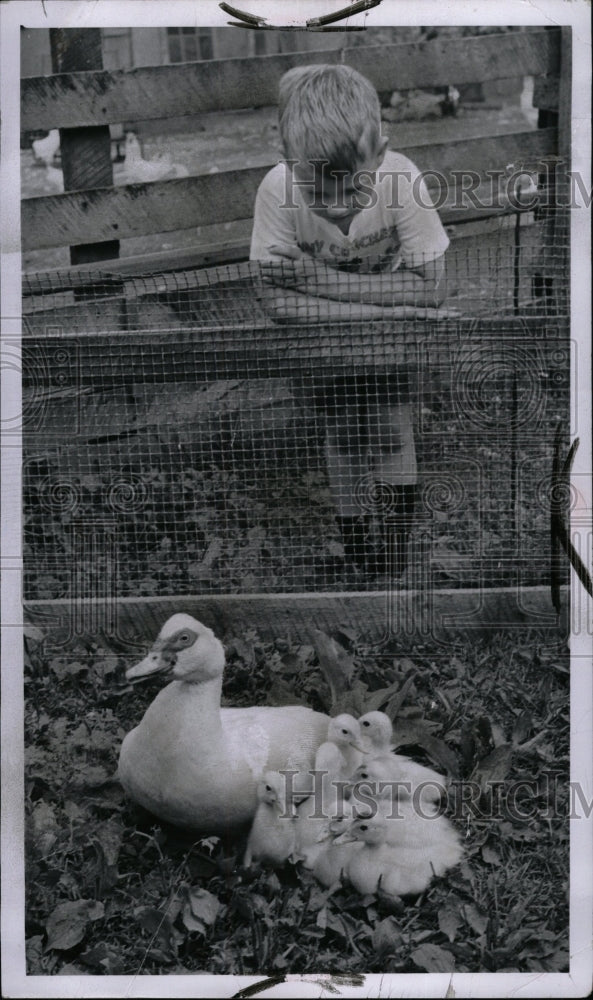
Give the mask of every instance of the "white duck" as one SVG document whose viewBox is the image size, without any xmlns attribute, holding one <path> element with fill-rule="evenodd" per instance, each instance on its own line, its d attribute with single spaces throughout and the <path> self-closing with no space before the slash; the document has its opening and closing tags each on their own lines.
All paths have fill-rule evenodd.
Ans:
<svg viewBox="0 0 593 1000">
<path fill-rule="evenodd" d="M 286 795 L 286 781 L 284 776 L 276 772 L 267 771 L 257 787 L 258 805 L 248 838 L 244 859 L 244 866 L 249 868 L 254 860 L 275 866 L 283 865 L 294 853 L 296 842 L 295 820 L 296 816 L 292 802 Z"/>
<path fill-rule="evenodd" d="M 120 182 L 125 184 L 140 183 L 184 177 L 188 176 L 188 170 L 183 165 L 173 163 L 170 158 L 161 156 L 154 160 L 147 160 L 143 158 L 139 141 L 135 133 L 127 131 L 125 143 L 125 160 L 122 173 L 119 178 Z"/>
<path fill-rule="evenodd" d="M 174 678 L 155 698 L 138 726 L 127 734 L 121 746 L 118 777 L 130 797 L 159 817 L 174 824 L 201 831 L 225 830 L 253 820 L 257 805 L 256 786 L 267 770 L 304 772 L 313 766 L 317 749 L 326 738 L 330 717 L 302 706 L 230 708 L 220 708 L 225 656 L 223 646 L 210 629 L 187 614 L 175 614 L 165 624 L 148 656 L 125 673 L 130 681 L 160 672 Z"/>
<path fill-rule="evenodd" d="M 58 129 L 51 129 L 46 137 L 32 141 L 32 149 L 35 161 L 48 167 L 52 166 L 54 157 L 60 146 L 60 134 Z"/>
<path fill-rule="evenodd" d="M 314 794 L 301 803 L 297 811 L 297 849 L 304 861 L 306 867 L 310 867 L 321 850 L 321 842 L 328 836 L 330 818 L 342 812 L 348 780 L 362 757 L 360 746 L 360 730 L 357 720 L 351 715 L 343 713 L 330 720 L 327 732 L 327 739 L 318 749 L 315 756 Z"/>
<path fill-rule="evenodd" d="M 416 847 L 398 842 L 398 838 L 406 840 L 409 835 L 404 831 L 411 820 L 411 815 L 398 820 L 391 820 L 380 809 L 377 813 L 355 819 L 342 837 L 338 838 L 338 843 L 346 844 L 352 841 L 362 843 L 362 849 L 352 854 L 348 859 L 344 871 L 346 878 L 360 894 L 376 893 L 379 889 L 388 896 L 397 896 L 420 893 L 426 889 L 434 875 L 441 875 L 460 861 L 462 856 L 461 846 L 454 830 L 450 828 L 453 836 L 443 843 L 436 825 L 438 818 L 424 821 L 425 827 L 416 828 Z M 396 836 L 392 824 L 396 824 L 400 825 Z M 435 824 L 434 829 L 427 824 Z"/>
<path fill-rule="evenodd" d="M 409 783 L 411 796 L 419 785 L 423 785 L 422 796 L 427 801 L 438 802 L 446 791 L 446 778 L 432 769 L 419 764 L 404 755 L 391 753 L 394 746 L 392 721 L 384 712 L 374 711 L 361 716 L 359 720 L 363 748 L 365 752 L 365 759 L 358 769 L 356 777 L 368 780 L 368 774 L 365 765 L 373 761 L 381 761 L 383 765 L 381 780 L 386 780 Z M 402 788 L 399 795 L 406 795 L 406 789 Z"/>
</svg>

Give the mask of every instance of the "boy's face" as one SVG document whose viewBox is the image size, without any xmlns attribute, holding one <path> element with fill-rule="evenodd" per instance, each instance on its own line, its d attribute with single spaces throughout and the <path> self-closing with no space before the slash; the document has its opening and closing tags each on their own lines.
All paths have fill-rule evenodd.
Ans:
<svg viewBox="0 0 593 1000">
<path fill-rule="evenodd" d="M 378 135 L 373 142 L 365 142 L 363 138 L 359 144 L 360 158 L 355 172 L 314 169 L 314 183 L 307 189 L 306 200 L 307 204 L 315 214 L 332 222 L 342 225 L 346 224 L 368 204 L 368 195 L 364 195 L 375 182 L 375 174 L 383 161 L 388 140 Z M 294 173 L 298 180 L 311 182 L 311 165 L 294 164 Z"/>
</svg>

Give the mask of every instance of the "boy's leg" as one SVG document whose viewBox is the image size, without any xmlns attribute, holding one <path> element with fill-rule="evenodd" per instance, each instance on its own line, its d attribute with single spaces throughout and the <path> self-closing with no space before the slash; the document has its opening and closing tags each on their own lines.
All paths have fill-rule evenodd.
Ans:
<svg viewBox="0 0 593 1000">
<path fill-rule="evenodd" d="M 385 543 L 383 570 L 393 578 L 400 578 L 407 566 L 409 536 L 413 525 L 415 508 L 417 500 L 417 469 L 411 407 L 408 402 L 394 405 L 384 404 L 375 406 L 369 405 L 369 441 L 373 479 L 380 485 L 381 509 L 377 512 L 381 518 Z"/>
<path fill-rule="evenodd" d="M 367 526 L 360 501 L 357 497 L 360 484 L 368 474 L 368 450 L 365 444 L 356 447 L 354 442 L 347 440 L 344 426 L 340 429 L 330 424 L 327 431 L 325 447 L 326 464 L 331 495 L 336 511 L 336 521 L 339 527 L 346 557 L 362 568 L 367 564 Z"/>
</svg>

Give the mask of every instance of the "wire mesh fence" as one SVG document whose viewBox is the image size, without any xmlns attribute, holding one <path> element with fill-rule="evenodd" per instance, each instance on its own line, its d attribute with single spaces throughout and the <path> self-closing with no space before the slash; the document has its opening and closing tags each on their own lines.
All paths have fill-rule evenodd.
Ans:
<svg viewBox="0 0 593 1000">
<path fill-rule="evenodd" d="M 374 590 L 395 582 L 400 588 L 536 585 L 550 580 L 549 531 L 554 433 L 559 423 L 570 437 L 570 383 L 568 210 L 541 195 L 535 207 L 492 220 L 494 231 L 456 238 L 447 253 L 448 295 L 440 310 L 404 307 L 387 316 L 330 320 L 309 310 L 302 314 L 293 264 L 273 280 L 259 262 L 151 274 L 93 268 L 25 275 L 23 366 L 25 599 L 126 595 Z M 269 308 L 271 281 L 292 304 L 283 318 Z"/>
</svg>

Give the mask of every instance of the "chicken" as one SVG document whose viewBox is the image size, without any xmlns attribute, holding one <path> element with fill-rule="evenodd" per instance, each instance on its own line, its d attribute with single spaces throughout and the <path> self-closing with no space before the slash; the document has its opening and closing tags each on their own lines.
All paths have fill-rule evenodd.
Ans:
<svg viewBox="0 0 593 1000">
<path fill-rule="evenodd" d="M 36 163 L 45 165 L 47 167 L 51 167 L 54 157 L 60 146 L 60 135 L 58 129 L 52 129 L 47 136 L 33 141 L 32 144 L 33 155 Z"/>
<path fill-rule="evenodd" d="M 139 140 L 134 132 L 126 132 L 125 157 L 123 172 L 119 178 L 119 182 L 125 184 L 142 183 L 184 177 L 188 176 L 188 170 L 183 165 L 173 163 L 169 157 L 160 156 L 153 160 L 147 160 L 143 158 Z"/>
</svg>

